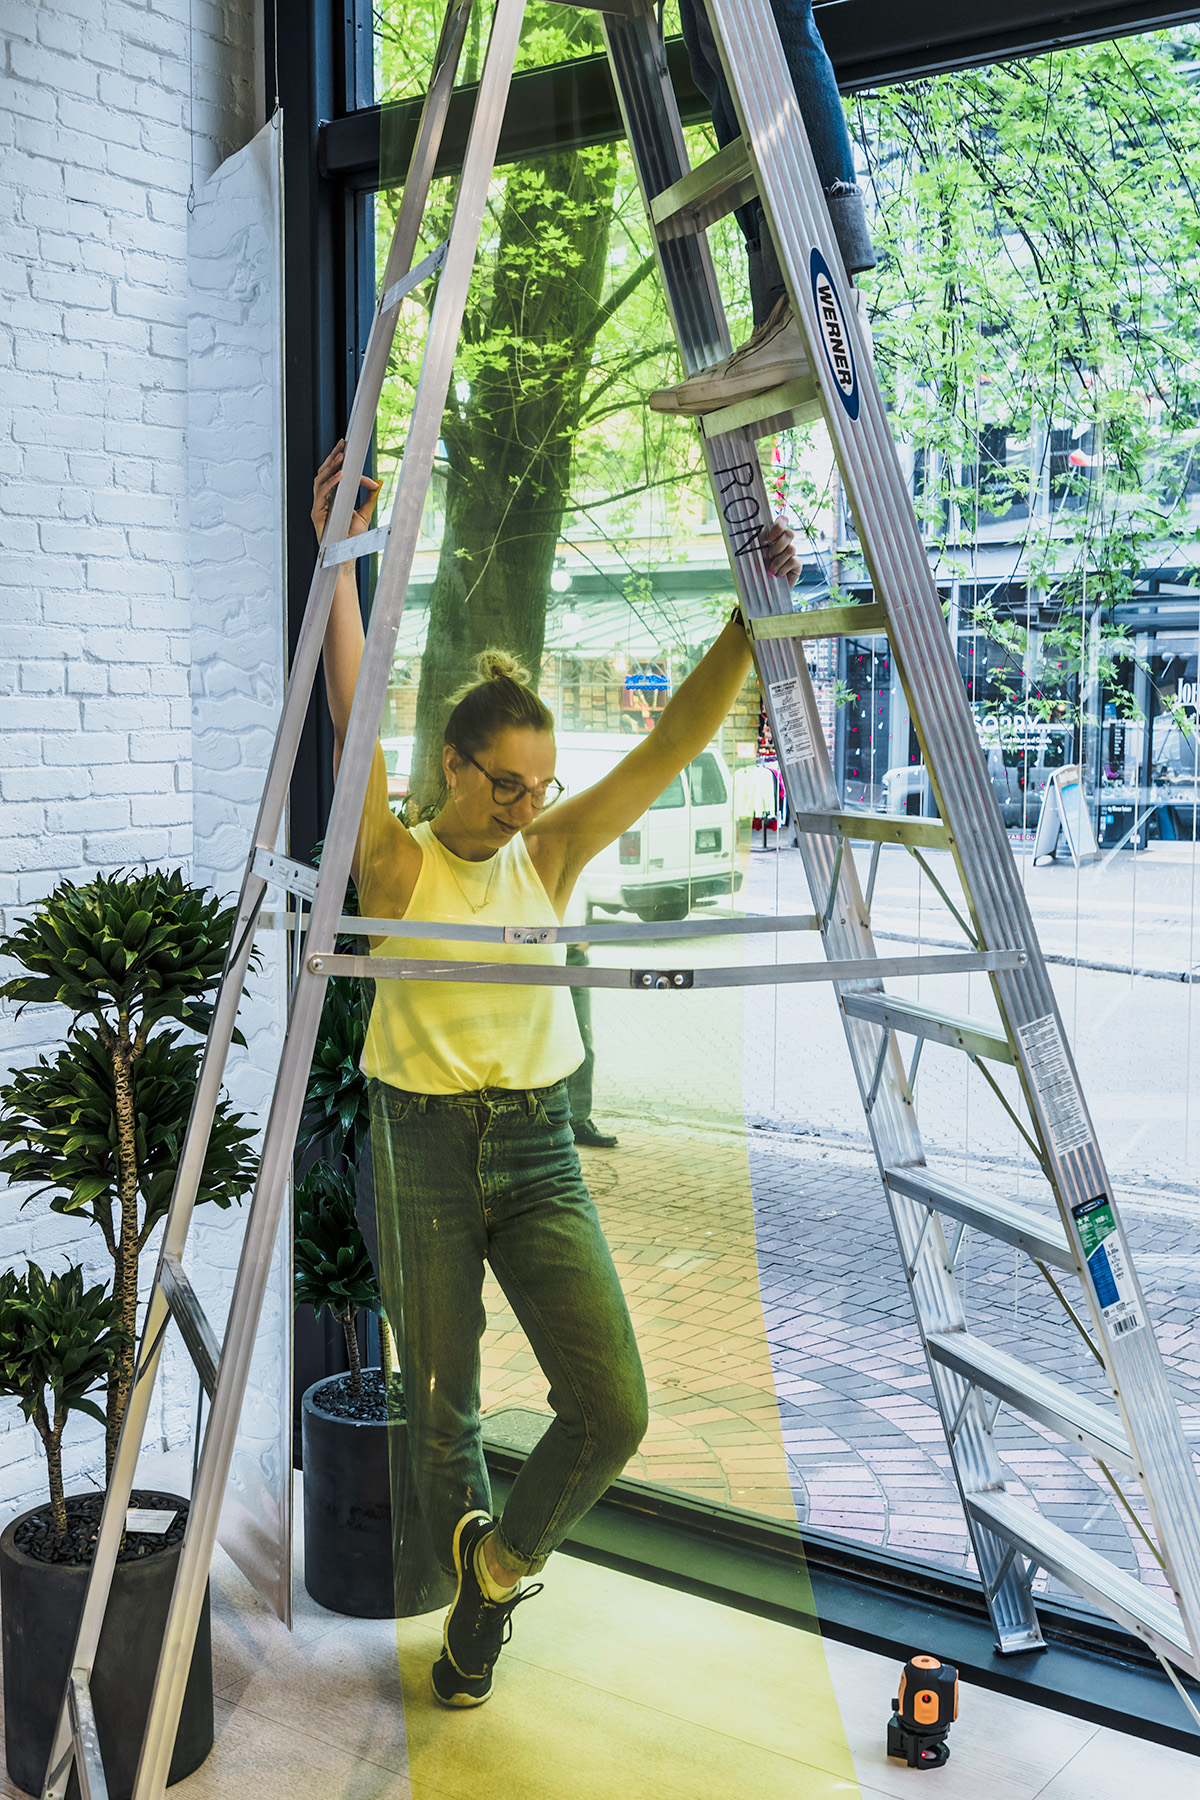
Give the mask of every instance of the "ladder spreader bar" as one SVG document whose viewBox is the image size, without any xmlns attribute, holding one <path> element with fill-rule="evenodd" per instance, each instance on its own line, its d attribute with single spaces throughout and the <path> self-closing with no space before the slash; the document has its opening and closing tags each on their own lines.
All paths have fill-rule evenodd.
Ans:
<svg viewBox="0 0 1200 1800">
<path fill-rule="evenodd" d="M 931 1357 L 1027 1416 L 1036 1419 L 1099 1460 L 1118 1464 L 1129 1473 L 1136 1473 L 1128 1439 L 1119 1418 L 1036 1369 L 965 1330 L 945 1333 L 930 1332 L 926 1339 Z"/>
<path fill-rule="evenodd" d="M 1032 1260 L 1040 1261 L 1067 1272 L 1075 1272 L 1075 1264 L 1064 1233 L 1058 1222 L 1010 1201 L 932 1174 L 924 1168 L 887 1168 L 884 1177 L 890 1189 L 1026 1253 Z"/>
<path fill-rule="evenodd" d="M 455 924 L 444 921 L 402 920 L 345 915 L 336 922 L 337 935 L 535 945 L 684 939 L 819 930 L 822 921 L 813 914 L 682 921 L 662 924 L 644 923 L 619 923 L 576 926 L 504 926 Z M 261 915 L 271 928 L 277 928 L 277 915 Z M 287 914 L 288 928 L 293 928 L 297 914 Z"/>
<path fill-rule="evenodd" d="M 1012 1064 L 1015 1057 L 1010 1045 L 987 1028 L 972 1021 L 947 1015 L 903 1001 L 891 995 L 854 993 L 841 996 L 841 1004 L 847 1014 L 892 1030 L 929 1038 L 972 1055 Z M 1023 952 L 1004 952 L 1007 962 L 993 967 L 1015 968 L 1026 958 Z M 923 973 L 943 972 L 933 968 L 934 959 L 915 958 L 912 963 L 925 966 L 905 971 Z M 969 959 L 964 957 L 957 966 L 965 970 Z"/>
<path fill-rule="evenodd" d="M 887 611 L 882 603 L 872 602 L 864 604 L 816 608 L 808 611 L 752 618 L 745 620 L 747 632 L 756 641 L 788 638 L 815 639 L 885 634 L 887 629 Z"/>
<path fill-rule="evenodd" d="M 992 951 L 930 957 L 870 958 L 838 961 L 656 971 L 537 964 L 440 962 L 430 959 L 402 959 L 323 952 L 310 954 L 305 963 L 309 973 L 320 976 L 455 982 L 551 987 L 624 989 L 658 986 L 643 979 L 648 974 L 663 974 L 671 978 L 662 985 L 674 988 L 720 988 L 897 978 L 913 975 L 992 971 L 1012 967 L 1022 952 Z M 860 996 L 847 995 L 847 1002 Z"/>
<path fill-rule="evenodd" d="M 757 192 L 757 182 L 742 139 L 738 137 L 664 190 L 650 202 L 650 215 L 662 238 L 698 232 L 755 196 Z"/>
</svg>

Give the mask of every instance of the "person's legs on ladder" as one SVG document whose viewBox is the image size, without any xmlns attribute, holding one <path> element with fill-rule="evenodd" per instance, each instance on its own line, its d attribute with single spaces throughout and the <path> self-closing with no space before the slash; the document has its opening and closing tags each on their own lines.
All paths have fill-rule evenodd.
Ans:
<svg viewBox="0 0 1200 1800">
<path fill-rule="evenodd" d="M 760 202 L 755 199 L 735 211 L 745 238 L 754 330 L 749 340 L 722 362 L 650 397 L 649 406 L 661 412 L 694 414 L 712 411 L 809 373 L 804 343 L 792 314 L 780 265 Z M 812 0 L 772 0 L 772 8 L 843 262 L 850 276 L 875 266 L 876 260 L 855 175 L 852 149 L 834 73 L 814 20 Z M 680 0 L 681 22 L 694 80 L 711 104 L 718 147 L 723 147 L 741 133 L 703 0 Z"/>
</svg>

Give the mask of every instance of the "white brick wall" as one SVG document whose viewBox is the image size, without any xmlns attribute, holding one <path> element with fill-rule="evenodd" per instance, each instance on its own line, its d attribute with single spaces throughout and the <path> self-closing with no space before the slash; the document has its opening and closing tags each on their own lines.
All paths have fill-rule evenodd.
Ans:
<svg viewBox="0 0 1200 1800">
<path fill-rule="evenodd" d="M 190 0 L 134 0 L 0 0 L 4 56 L 0 77 L 0 775 L 0 907 L 29 903 L 59 880 L 131 863 L 189 864 L 192 848 L 190 667 L 192 658 L 187 483 L 187 196 L 259 126 L 253 0 Z M 0 1193 L 0 1258 L 83 1259 L 99 1273 L 109 1269 L 93 1238 L 14 1193 Z M 31 1502 L 44 1491 L 41 1457 L 13 1402 L 0 1400 L 0 1510 Z M 14 1019 L 0 1011 L 0 1063 L 9 1066 L 56 1041 L 62 1017 L 47 1009 Z M 66 1459 L 73 1481 L 102 1467 L 96 1426 L 79 1426 Z M 181 1388 L 151 1426 L 161 1442 L 186 1430 Z"/>
</svg>

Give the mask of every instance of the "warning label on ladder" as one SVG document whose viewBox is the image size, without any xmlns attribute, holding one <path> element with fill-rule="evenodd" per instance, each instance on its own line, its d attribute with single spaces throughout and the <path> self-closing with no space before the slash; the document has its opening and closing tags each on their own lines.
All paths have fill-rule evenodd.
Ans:
<svg viewBox="0 0 1200 1800">
<path fill-rule="evenodd" d="M 799 677 L 769 683 L 774 739 L 781 762 L 785 765 L 803 763 L 813 760 L 815 753 L 812 733 L 805 713 Z"/>
<path fill-rule="evenodd" d="M 1102 1193 L 1072 1208 L 1098 1303 L 1114 1336 L 1120 1336 L 1140 1329 L 1145 1325 L 1108 1196 Z"/>
<path fill-rule="evenodd" d="M 1027 1059 L 1029 1073 L 1045 1116 L 1047 1128 L 1055 1153 L 1059 1155 L 1087 1146 L 1092 1137 L 1079 1089 L 1067 1058 L 1057 1023 L 1052 1014 L 1017 1029 Z"/>
</svg>

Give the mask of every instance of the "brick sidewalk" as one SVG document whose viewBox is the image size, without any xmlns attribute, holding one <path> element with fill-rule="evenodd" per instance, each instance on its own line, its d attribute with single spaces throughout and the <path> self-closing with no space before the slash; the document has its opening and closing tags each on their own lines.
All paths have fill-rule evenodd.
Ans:
<svg viewBox="0 0 1200 1800">
<path fill-rule="evenodd" d="M 820 1138 L 731 1129 L 626 1119 L 617 1151 L 585 1153 L 584 1164 L 628 1298 L 646 1368 L 651 1404 L 651 1429 L 629 1473 L 651 1482 L 828 1530 L 957 1568 L 973 1567 L 956 1489 L 873 1159 L 864 1147 Z M 1011 1490 L 1154 1586 L 1165 1586 L 1157 1564 L 1095 1463 L 1036 1424 L 1004 1410 L 996 1434 Z M 970 1329 L 1103 1400 L 1099 1371 L 1075 1329 L 1027 1259 L 969 1233 L 962 1254 Z M 1186 1199 L 1141 1192 L 1119 1196 L 1159 1337 L 1185 1410 L 1200 1418 L 1200 1356 L 1193 1327 L 1200 1293 L 1200 1221 Z M 489 1282 L 483 1404 L 494 1434 L 526 1445 L 548 1414 L 544 1380 L 498 1289 Z M 1005 1167 L 971 1176 L 1004 1191 Z"/>
</svg>

